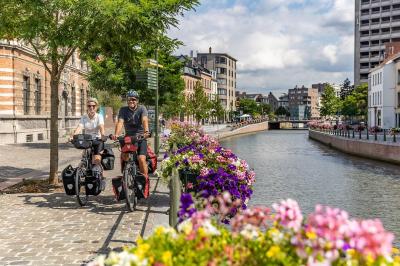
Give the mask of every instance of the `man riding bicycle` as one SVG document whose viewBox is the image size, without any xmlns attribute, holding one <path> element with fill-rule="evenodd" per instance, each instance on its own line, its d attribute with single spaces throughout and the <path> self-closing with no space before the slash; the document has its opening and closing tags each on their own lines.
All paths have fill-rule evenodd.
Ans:
<svg viewBox="0 0 400 266">
<path fill-rule="evenodd" d="M 105 135 L 104 123 L 104 119 L 102 115 L 97 113 L 98 106 L 98 102 L 96 98 L 89 98 L 87 101 L 87 113 L 82 116 L 78 125 L 72 134 L 69 140 L 71 141 L 74 135 L 79 134 L 82 130 L 84 134 L 92 135 L 94 139 L 92 143 L 92 151 L 93 155 L 92 164 L 94 165 L 92 169 L 93 175 L 99 178 L 102 178 L 102 172 L 103 170 L 101 164 L 101 153 L 104 148 L 104 143 L 102 140 Z M 105 182 L 106 181 L 102 180 L 101 185 L 101 190 L 105 190 Z"/>
<path fill-rule="evenodd" d="M 147 141 L 146 139 L 150 136 L 148 120 L 148 112 L 145 106 L 139 104 L 139 95 L 135 90 L 130 90 L 127 94 L 127 100 L 128 106 L 121 108 L 119 112 L 118 119 L 115 129 L 115 133 L 112 139 L 117 139 L 120 134 L 124 125 L 126 136 L 144 135 L 144 139 L 139 140 L 137 154 L 138 152 L 138 159 L 140 172 L 145 176 L 146 182 L 144 192 L 144 196 L 146 199 L 149 195 L 149 185 L 148 168 L 146 160 L 147 148 Z M 121 171 L 124 167 L 124 161 L 128 160 L 130 154 L 126 153 L 121 153 Z"/>
</svg>

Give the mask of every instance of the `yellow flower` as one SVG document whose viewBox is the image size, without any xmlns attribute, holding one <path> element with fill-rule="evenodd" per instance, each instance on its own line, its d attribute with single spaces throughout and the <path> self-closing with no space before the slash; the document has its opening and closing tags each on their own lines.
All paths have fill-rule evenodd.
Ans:
<svg viewBox="0 0 400 266">
<path fill-rule="evenodd" d="M 355 250 L 353 249 L 349 249 L 346 251 L 349 256 L 353 257 L 355 254 Z"/>
<path fill-rule="evenodd" d="M 268 250 L 267 255 L 267 257 L 272 258 L 277 256 L 280 252 L 280 247 L 278 246 L 273 246 Z"/>
<path fill-rule="evenodd" d="M 397 248 L 393 247 L 392 249 L 392 253 L 395 254 L 400 254 L 400 250 Z"/>
<path fill-rule="evenodd" d="M 309 231 L 311 232 L 306 232 L 306 234 L 307 238 L 313 240 L 314 238 L 315 240 L 317 236 L 316 236 L 315 232 Z"/>
<path fill-rule="evenodd" d="M 154 233 L 156 236 L 160 236 L 164 234 L 165 230 L 164 227 L 160 226 L 159 226 L 155 229 Z"/>
<path fill-rule="evenodd" d="M 164 252 L 163 252 L 162 256 L 162 260 L 164 264 L 168 265 L 172 265 L 172 253 L 170 251 L 166 251 Z"/>
<path fill-rule="evenodd" d="M 150 249 L 150 245 L 146 243 L 141 243 L 143 244 L 138 244 L 137 248 L 135 252 L 135 255 L 140 259 L 144 259 L 146 256 L 147 251 Z"/>
</svg>

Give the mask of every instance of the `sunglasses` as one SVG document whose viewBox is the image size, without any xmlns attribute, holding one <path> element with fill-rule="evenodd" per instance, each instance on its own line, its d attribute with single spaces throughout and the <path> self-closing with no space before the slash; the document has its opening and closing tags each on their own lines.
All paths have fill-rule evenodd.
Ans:
<svg viewBox="0 0 400 266">
<path fill-rule="evenodd" d="M 134 102 L 138 100 L 135 98 L 128 98 L 128 103 L 130 101 Z"/>
<path fill-rule="evenodd" d="M 87 105 L 88 108 L 95 108 L 97 106 L 95 105 Z"/>
</svg>

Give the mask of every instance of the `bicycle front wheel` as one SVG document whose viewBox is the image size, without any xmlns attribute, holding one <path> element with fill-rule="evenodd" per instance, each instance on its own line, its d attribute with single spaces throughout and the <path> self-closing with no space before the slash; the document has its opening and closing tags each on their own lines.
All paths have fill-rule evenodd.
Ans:
<svg viewBox="0 0 400 266">
<path fill-rule="evenodd" d="M 125 167 L 123 175 L 123 187 L 125 195 L 126 203 L 126 204 L 128 211 L 132 212 L 135 210 L 137 203 L 137 196 L 135 184 L 135 178 L 133 174 L 134 174 L 135 170 L 136 170 L 135 165 L 131 166 L 127 164 Z M 134 169 L 129 169 L 132 167 Z M 131 170 L 133 171 L 128 171 Z"/>
<path fill-rule="evenodd" d="M 86 192 L 85 185 L 85 175 L 83 169 L 82 169 L 78 167 L 76 170 L 75 179 L 75 190 L 78 203 L 80 206 L 84 206 L 87 204 L 88 200 L 88 196 Z"/>
</svg>

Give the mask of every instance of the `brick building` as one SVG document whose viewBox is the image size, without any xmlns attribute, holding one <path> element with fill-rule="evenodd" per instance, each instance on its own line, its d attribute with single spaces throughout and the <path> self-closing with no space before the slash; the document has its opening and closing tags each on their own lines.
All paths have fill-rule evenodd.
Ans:
<svg viewBox="0 0 400 266">
<path fill-rule="evenodd" d="M 50 75 L 45 69 L 43 65 L 36 57 L 33 50 L 27 46 L 15 41 L 0 41 L 0 143 L 16 143 L 33 142 L 50 138 Z M 60 135 L 64 134 L 67 130 L 75 126 L 81 115 L 86 109 L 86 101 L 88 93 L 88 83 L 85 78 L 88 71 L 88 65 L 82 60 L 80 60 L 78 55 L 74 54 L 65 69 L 61 77 L 58 96 L 60 100 L 59 109 L 59 131 Z"/>
</svg>

